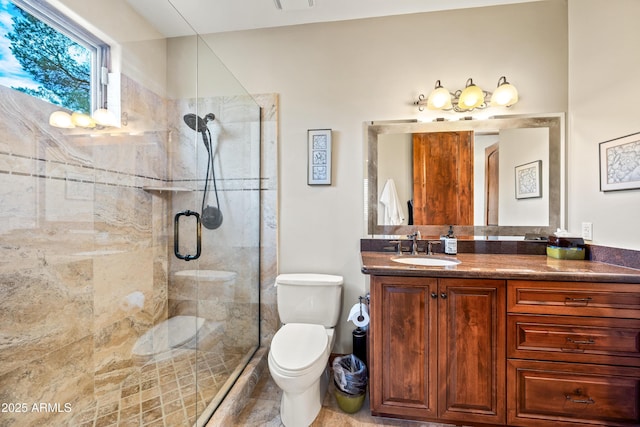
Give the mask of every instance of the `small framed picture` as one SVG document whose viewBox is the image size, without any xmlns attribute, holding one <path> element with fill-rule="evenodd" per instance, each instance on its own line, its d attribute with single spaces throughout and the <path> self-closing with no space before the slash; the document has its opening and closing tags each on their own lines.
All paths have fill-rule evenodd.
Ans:
<svg viewBox="0 0 640 427">
<path fill-rule="evenodd" d="M 332 153 L 332 138 L 331 129 L 312 129 L 308 131 L 308 185 L 330 185 L 332 173 L 331 163 Z"/>
<path fill-rule="evenodd" d="M 640 188 L 640 133 L 635 133 L 630 135 L 603 142 L 599 144 L 600 179 L 600 191 L 607 192 L 607 191 L 626 190 L 636 189 Z"/>
<path fill-rule="evenodd" d="M 541 189 L 541 169 L 542 161 L 538 160 L 515 167 L 515 193 L 516 199 L 537 198 L 542 196 Z"/>
</svg>

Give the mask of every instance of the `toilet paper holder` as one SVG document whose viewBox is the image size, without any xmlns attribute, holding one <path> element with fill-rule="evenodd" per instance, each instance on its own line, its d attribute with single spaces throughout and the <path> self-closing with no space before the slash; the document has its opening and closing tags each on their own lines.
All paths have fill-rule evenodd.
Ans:
<svg viewBox="0 0 640 427">
<path fill-rule="evenodd" d="M 369 315 L 369 297 L 367 293 L 367 296 L 358 296 L 359 302 L 353 305 L 350 310 L 348 315 L 347 320 L 353 322 L 356 326 L 364 328 L 368 326 L 370 320 Z"/>
<path fill-rule="evenodd" d="M 366 303 L 368 307 L 370 300 L 370 294 L 368 293 L 367 292 L 366 296 L 359 296 L 358 299 L 359 299 L 360 311 L 359 315 L 357 319 L 360 321 L 364 320 L 364 317 L 362 311 L 362 307 L 363 299 L 366 299 Z"/>
</svg>

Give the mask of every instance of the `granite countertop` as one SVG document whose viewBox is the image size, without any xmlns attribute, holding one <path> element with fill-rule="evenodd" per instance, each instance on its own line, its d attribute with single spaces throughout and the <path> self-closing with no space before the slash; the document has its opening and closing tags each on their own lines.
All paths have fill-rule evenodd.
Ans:
<svg viewBox="0 0 640 427">
<path fill-rule="evenodd" d="M 442 267 L 428 267 L 403 264 L 390 260 L 398 255 L 394 253 L 361 251 L 362 273 L 375 275 L 447 277 L 537 280 L 588 281 L 626 283 L 640 283 L 640 270 L 587 260 L 562 260 L 540 255 L 480 254 L 474 253 L 461 253 L 452 257 L 442 254 L 434 255 L 434 257 L 455 258 L 462 262 L 454 266 Z"/>
</svg>

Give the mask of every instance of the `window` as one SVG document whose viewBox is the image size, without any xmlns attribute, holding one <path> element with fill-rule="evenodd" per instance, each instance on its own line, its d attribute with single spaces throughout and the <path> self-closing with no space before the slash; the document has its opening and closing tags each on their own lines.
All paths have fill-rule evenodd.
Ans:
<svg viewBox="0 0 640 427">
<path fill-rule="evenodd" d="M 106 78 L 109 56 L 109 46 L 54 8 L 44 0 L 0 0 L 0 84 L 19 90 L 70 110 L 87 114 L 105 105 L 106 99 Z"/>
</svg>

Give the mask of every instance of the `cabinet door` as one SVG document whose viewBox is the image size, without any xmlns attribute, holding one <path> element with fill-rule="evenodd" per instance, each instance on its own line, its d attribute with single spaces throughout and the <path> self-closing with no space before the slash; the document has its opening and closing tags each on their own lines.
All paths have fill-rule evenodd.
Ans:
<svg viewBox="0 0 640 427">
<path fill-rule="evenodd" d="M 372 355 L 370 359 L 370 401 L 372 415 L 387 415 L 411 418 L 436 418 L 436 343 L 435 328 L 437 299 L 432 297 L 437 292 L 436 279 L 373 276 L 371 286 L 371 326 L 370 335 Z"/>
<path fill-rule="evenodd" d="M 439 279 L 439 397 L 439 415 L 441 419 L 483 423 L 500 424 L 504 423 L 506 417 L 505 392 L 505 377 L 506 353 L 505 349 L 506 299 L 505 281 L 472 279 Z"/>
</svg>

